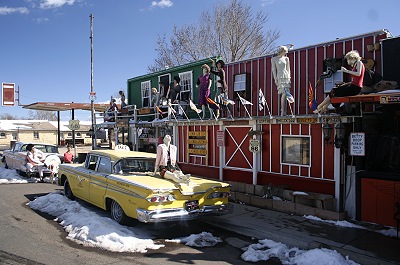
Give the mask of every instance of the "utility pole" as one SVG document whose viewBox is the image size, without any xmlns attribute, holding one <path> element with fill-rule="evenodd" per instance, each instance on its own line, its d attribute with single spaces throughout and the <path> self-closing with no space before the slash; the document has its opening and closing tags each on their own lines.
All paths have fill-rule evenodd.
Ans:
<svg viewBox="0 0 400 265">
<path fill-rule="evenodd" d="M 94 123 L 95 125 L 95 118 L 94 101 L 96 97 L 95 95 L 96 95 L 94 91 L 93 74 L 93 18 L 94 18 L 93 14 L 90 14 L 90 36 L 91 56 L 91 90 L 90 94 L 91 106 L 91 114 L 92 128 L 91 126 L 92 132 L 92 149 L 96 148 L 95 147 L 96 141 Z"/>
</svg>

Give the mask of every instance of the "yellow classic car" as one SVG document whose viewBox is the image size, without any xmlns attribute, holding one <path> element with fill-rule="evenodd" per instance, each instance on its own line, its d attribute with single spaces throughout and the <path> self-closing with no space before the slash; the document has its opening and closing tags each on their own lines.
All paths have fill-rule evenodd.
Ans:
<svg viewBox="0 0 400 265">
<path fill-rule="evenodd" d="M 64 186 L 64 193 L 67 198 L 72 199 L 76 197 L 111 212 L 111 217 L 119 223 L 126 224 L 130 217 L 142 222 L 152 222 L 175 221 L 193 219 L 206 214 L 222 214 L 232 212 L 232 205 L 228 203 L 231 185 L 218 181 L 210 180 L 192 176 L 183 183 L 179 183 L 162 177 L 158 174 L 154 174 L 156 154 L 141 152 L 118 150 L 93 150 L 88 153 L 84 164 L 61 164 L 59 168 L 59 185 Z"/>
</svg>

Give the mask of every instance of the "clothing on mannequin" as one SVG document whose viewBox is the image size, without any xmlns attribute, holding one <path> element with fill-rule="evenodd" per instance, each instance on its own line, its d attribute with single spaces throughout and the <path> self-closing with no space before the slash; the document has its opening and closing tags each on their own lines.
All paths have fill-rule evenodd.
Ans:
<svg viewBox="0 0 400 265">
<path fill-rule="evenodd" d="M 280 46 L 278 52 L 277 56 L 273 57 L 271 60 L 273 77 L 275 82 L 280 100 L 281 106 L 280 115 L 283 116 L 287 114 L 287 100 L 286 91 L 290 92 L 291 82 L 291 77 L 290 62 L 288 56 L 287 58 L 288 48 L 285 46 Z"/>
<path fill-rule="evenodd" d="M 188 174 L 183 174 L 183 173 L 176 164 L 177 148 L 176 146 L 171 144 L 171 135 L 166 135 L 163 140 L 163 144 L 158 145 L 156 159 L 154 175 L 159 172 L 161 177 L 172 180 L 178 183 L 188 183 L 190 175 Z"/>
</svg>

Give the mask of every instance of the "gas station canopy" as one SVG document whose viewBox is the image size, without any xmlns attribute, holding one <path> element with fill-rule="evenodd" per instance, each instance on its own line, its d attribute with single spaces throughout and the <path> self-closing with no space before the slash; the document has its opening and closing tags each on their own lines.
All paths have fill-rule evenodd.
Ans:
<svg viewBox="0 0 400 265">
<path fill-rule="evenodd" d="M 48 102 L 35 102 L 35 103 L 24 105 L 23 108 L 28 109 L 36 110 L 51 111 L 58 111 L 77 110 L 86 110 L 90 111 L 91 109 L 91 104 L 89 103 L 76 103 Z M 95 111 L 99 111 L 102 112 L 106 111 L 109 106 L 109 104 L 99 103 L 95 103 L 94 106 Z"/>
</svg>

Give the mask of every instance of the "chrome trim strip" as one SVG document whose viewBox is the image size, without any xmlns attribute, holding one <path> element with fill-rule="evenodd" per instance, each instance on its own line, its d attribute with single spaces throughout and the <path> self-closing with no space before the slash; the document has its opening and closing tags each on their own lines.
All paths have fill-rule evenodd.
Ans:
<svg viewBox="0 0 400 265">
<path fill-rule="evenodd" d="M 179 221 L 195 219 L 205 215 L 212 214 L 225 214 L 232 213 L 233 209 L 233 204 L 224 204 L 220 205 L 216 205 L 204 206 L 202 209 L 191 211 L 190 212 L 182 208 L 169 209 L 149 211 L 143 209 L 137 208 L 137 217 L 140 222 L 149 223 L 157 222 L 174 221 Z"/>
</svg>

